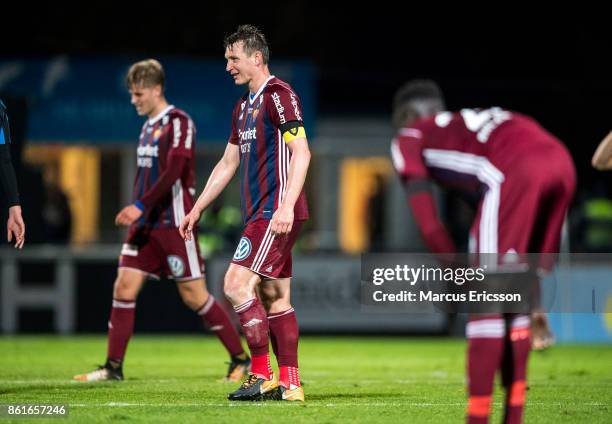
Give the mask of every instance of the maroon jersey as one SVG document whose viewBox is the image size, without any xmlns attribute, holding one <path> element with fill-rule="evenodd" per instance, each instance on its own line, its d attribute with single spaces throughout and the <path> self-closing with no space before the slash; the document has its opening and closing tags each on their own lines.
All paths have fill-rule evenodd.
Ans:
<svg viewBox="0 0 612 424">
<path fill-rule="evenodd" d="M 475 239 L 471 240 L 472 250 L 484 253 L 512 250 L 522 253 L 534 249 L 558 249 L 554 235 L 546 246 L 533 244 L 530 235 L 537 229 L 528 225 L 537 218 L 541 199 L 557 197 L 564 206 L 560 219 L 555 219 L 555 225 L 559 227 L 572 195 L 575 179 L 572 161 L 562 144 L 534 120 L 524 115 L 497 108 L 482 110 L 464 109 L 457 113 L 443 112 L 433 117 L 418 120 L 408 127 L 401 129 L 392 143 L 391 150 L 394 166 L 402 179 L 415 189 L 408 198 L 419 227 L 429 248 L 435 252 L 451 252 L 456 249 L 438 218 L 431 194 L 426 190 L 418 190 L 430 179 L 446 188 L 453 188 L 481 198 L 475 225 L 470 233 Z"/>
<path fill-rule="evenodd" d="M 396 169 L 403 179 L 431 178 L 443 186 L 473 191 L 484 184 L 502 183 L 504 176 L 498 171 L 540 145 L 559 144 L 558 140 L 529 117 L 498 108 L 484 110 L 464 109 L 457 113 L 443 112 L 433 117 L 419 120 L 409 127 L 401 129 L 392 143 L 392 156 Z"/>
<path fill-rule="evenodd" d="M 289 149 L 282 136 L 286 129 L 297 124 L 303 126 L 302 114 L 300 101 L 290 85 L 271 75 L 256 94 L 247 93 L 237 102 L 233 111 L 231 135 L 228 142 L 240 147 L 240 185 L 243 219 L 245 224 L 258 219 L 270 219 L 281 203 L 287 185 L 289 164 L 291 155 Z M 304 191 L 302 190 L 295 205 L 294 212 L 294 220 L 308 220 L 308 207 Z"/>
<path fill-rule="evenodd" d="M 169 106 L 158 115 L 147 120 L 142 127 L 137 150 L 137 171 L 133 194 L 134 202 L 144 213 L 140 220 L 133 225 L 132 231 L 143 227 L 152 228 L 177 228 L 186 214 L 194 205 L 195 184 L 194 167 L 194 155 L 196 130 L 192 120 L 185 112 L 172 106 Z"/>
</svg>

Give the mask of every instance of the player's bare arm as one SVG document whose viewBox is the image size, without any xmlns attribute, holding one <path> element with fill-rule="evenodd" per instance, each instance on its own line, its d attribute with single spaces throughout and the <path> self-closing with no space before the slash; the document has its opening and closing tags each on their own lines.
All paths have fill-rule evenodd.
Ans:
<svg viewBox="0 0 612 424">
<path fill-rule="evenodd" d="M 128 226 L 140 219 L 146 211 L 159 201 L 165 195 L 170 191 L 173 184 L 181 175 L 186 164 L 185 156 L 171 155 L 168 159 L 168 164 L 167 169 L 158 176 L 157 182 L 151 187 L 136 201 L 132 204 L 122 209 L 117 216 L 115 221 L 117 225 L 124 225 Z"/>
<path fill-rule="evenodd" d="M 593 156 L 592 161 L 592 166 L 599 170 L 608 170 L 612 169 L 612 130 L 601 142 Z"/>
<path fill-rule="evenodd" d="M 191 211 L 185 217 L 179 227 L 179 231 L 182 237 L 186 240 L 190 240 L 192 236 L 192 230 L 199 221 L 201 213 L 216 199 L 229 183 L 235 174 L 240 164 L 239 146 L 229 143 L 228 144 L 223 156 L 213 170 L 202 192 Z"/>
<path fill-rule="evenodd" d="M 308 145 L 307 139 L 303 137 L 292 139 L 287 145 L 291 153 L 291 157 L 288 172 L 288 184 L 281 204 L 272 217 L 270 228 L 272 233 L 277 235 L 288 234 L 292 229 L 294 218 L 294 210 L 295 204 L 302 190 L 306 177 L 311 155 Z"/>
</svg>

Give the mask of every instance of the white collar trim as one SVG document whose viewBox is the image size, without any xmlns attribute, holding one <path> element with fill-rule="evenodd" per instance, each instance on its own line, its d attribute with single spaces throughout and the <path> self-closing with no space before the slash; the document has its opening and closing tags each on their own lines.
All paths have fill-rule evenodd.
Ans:
<svg viewBox="0 0 612 424">
<path fill-rule="evenodd" d="M 256 99 L 257 99 L 264 89 L 269 81 L 275 77 L 276 76 L 272 75 L 271 76 L 267 78 L 259 89 L 253 97 L 252 98 L 250 92 L 249 95 L 249 103 L 252 105 Z"/>
<path fill-rule="evenodd" d="M 169 111 L 173 109 L 174 107 L 173 105 L 169 105 L 157 115 L 154 117 L 149 119 L 148 122 L 149 125 L 153 125 L 169 112 Z"/>
</svg>

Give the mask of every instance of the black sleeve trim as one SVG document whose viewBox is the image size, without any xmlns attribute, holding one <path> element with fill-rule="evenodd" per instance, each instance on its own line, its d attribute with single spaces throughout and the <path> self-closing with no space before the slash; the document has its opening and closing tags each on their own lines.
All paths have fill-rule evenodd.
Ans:
<svg viewBox="0 0 612 424">
<path fill-rule="evenodd" d="M 19 198 L 16 179 L 14 169 L 12 165 L 10 154 L 9 145 L 5 144 L 0 145 L 0 184 L 4 192 L 9 207 L 19 205 Z"/>
<path fill-rule="evenodd" d="M 303 127 L 303 121 L 294 120 L 285 123 L 281 125 L 280 126 L 279 128 L 282 134 L 286 133 L 285 132 L 296 128 Z"/>
</svg>

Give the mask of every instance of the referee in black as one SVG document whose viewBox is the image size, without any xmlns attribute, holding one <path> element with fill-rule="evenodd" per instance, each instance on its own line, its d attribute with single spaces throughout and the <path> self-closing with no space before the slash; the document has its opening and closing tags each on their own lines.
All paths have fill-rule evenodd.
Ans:
<svg viewBox="0 0 612 424">
<path fill-rule="evenodd" d="M 2 188 L 9 211 L 7 226 L 7 238 L 8 242 L 15 242 L 15 247 L 21 249 L 25 241 L 25 225 L 23 220 L 15 174 L 10 155 L 10 130 L 8 117 L 4 103 L 0 99 L 0 185 Z"/>
</svg>

